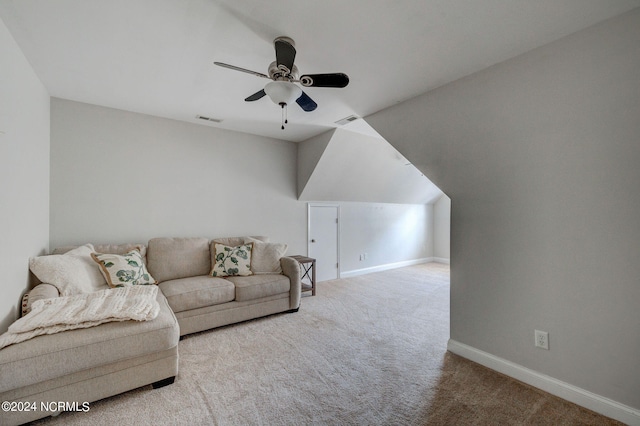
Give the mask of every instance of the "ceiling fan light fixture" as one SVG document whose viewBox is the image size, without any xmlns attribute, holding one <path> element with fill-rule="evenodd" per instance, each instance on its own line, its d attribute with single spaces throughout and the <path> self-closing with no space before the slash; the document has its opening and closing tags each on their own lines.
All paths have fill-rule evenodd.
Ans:
<svg viewBox="0 0 640 426">
<path fill-rule="evenodd" d="M 282 108 L 282 130 L 287 122 L 287 107 L 295 101 L 304 112 L 312 112 L 319 106 L 298 86 L 292 82 L 300 83 L 305 87 L 343 88 L 349 84 L 349 77 L 343 73 L 308 74 L 299 77 L 299 71 L 294 63 L 296 55 L 295 42 L 289 37 L 281 36 L 274 40 L 276 60 L 269 65 L 268 75 L 217 61 L 213 63 L 218 66 L 272 80 L 261 90 L 245 98 L 245 102 L 253 102 L 268 96 L 274 103 Z"/>
<path fill-rule="evenodd" d="M 302 94 L 302 89 L 293 83 L 284 81 L 273 81 L 264 86 L 264 91 L 275 104 L 280 105 L 284 104 L 288 105 L 296 101 Z"/>
</svg>

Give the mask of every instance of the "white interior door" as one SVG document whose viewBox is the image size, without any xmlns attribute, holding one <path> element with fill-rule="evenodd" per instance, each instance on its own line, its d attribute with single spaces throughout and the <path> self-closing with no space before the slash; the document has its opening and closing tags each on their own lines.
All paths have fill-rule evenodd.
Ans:
<svg viewBox="0 0 640 426">
<path fill-rule="evenodd" d="M 335 205 L 317 205 L 309 204 L 309 236 L 308 247 L 309 257 L 316 258 L 316 281 L 324 281 L 339 278 L 339 259 L 338 255 L 339 239 L 339 207 Z"/>
</svg>

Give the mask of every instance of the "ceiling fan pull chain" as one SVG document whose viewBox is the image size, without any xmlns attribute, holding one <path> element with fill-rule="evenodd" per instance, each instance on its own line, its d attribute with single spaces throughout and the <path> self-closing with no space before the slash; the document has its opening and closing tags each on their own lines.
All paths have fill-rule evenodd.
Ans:
<svg viewBox="0 0 640 426">
<path fill-rule="evenodd" d="M 281 121 L 282 122 L 281 129 L 285 130 L 284 124 L 286 123 L 285 118 L 285 109 L 286 103 L 282 102 L 281 101 L 280 105 L 282 109 L 281 116 L 282 116 Z"/>
</svg>

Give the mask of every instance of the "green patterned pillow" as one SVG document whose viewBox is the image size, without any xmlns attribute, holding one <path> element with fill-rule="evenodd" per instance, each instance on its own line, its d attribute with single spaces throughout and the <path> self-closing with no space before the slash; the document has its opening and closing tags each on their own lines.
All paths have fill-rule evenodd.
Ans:
<svg viewBox="0 0 640 426">
<path fill-rule="evenodd" d="M 111 254 L 102 254 L 92 253 L 92 258 L 99 264 L 100 270 L 111 288 L 137 285 L 151 285 L 157 283 L 155 279 L 148 273 L 139 250 L 133 250 L 123 255 Z"/>
<path fill-rule="evenodd" d="M 214 248 L 213 267 L 210 275 L 214 277 L 235 276 L 247 276 L 252 274 L 251 269 L 251 256 L 253 247 L 253 243 L 244 244 L 236 247 L 227 246 L 223 244 L 215 243 Z"/>
</svg>

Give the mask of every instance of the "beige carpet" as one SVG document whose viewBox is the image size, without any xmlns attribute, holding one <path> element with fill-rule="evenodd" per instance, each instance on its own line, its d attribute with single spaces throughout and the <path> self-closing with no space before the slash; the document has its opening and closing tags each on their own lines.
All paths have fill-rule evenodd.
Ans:
<svg viewBox="0 0 640 426">
<path fill-rule="evenodd" d="M 187 336 L 180 344 L 180 373 L 174 384 L 157 390 L 146 387 L 91 404 L 89 413 L 66 413 L 36 423 L 50 425 L 151 425 L 174 424 L 203 425 L 413 425 L 440 424 L 463 425 L 562 425 L 600 425 L 617 423 L 503 376 L 476 364 L 446 352 L 449 326 L 449 267 L 432 263 L 346 279 L 319 283 L 317 297 L 304 296 L 299 313 L 279 315 Z"/>
</svg>

